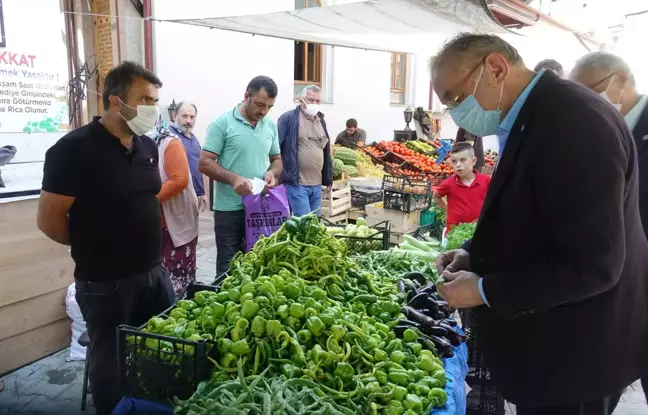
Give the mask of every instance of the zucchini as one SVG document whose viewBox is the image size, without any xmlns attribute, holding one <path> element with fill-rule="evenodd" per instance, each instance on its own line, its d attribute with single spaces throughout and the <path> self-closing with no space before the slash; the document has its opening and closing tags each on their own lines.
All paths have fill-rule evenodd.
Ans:
<svg viewBox="0 0 648 415">
<path fill-rule="evenodd" d="M 429 252 L 433 249 L 432 248 L 424 243 L 409 235 L 404 235 L 404 237 L 405 243 L 409 243 L 412 246 L 422 251 Z"/>
</svg>

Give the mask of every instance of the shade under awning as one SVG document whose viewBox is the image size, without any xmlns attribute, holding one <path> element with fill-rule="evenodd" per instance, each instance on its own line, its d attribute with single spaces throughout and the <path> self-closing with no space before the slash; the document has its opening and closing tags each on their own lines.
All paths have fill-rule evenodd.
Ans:
<svg viewBox="0 0 648 415">
<path fill-rule="evenodd" d="M 294 10 L 274 13 L 240 16 L 185 19 L 165 19 L 160 21 L 180 23 L 273 37 L 354 48 L 383 51 L 420 53 L 426 50 L 432 35 L 437 35 L 443 38 L 462 31 L 479 31 L 493 33 L 507 33 L 506 29 L 494 21 L 482 0 L 372 0 L 341 5 Z"/>
</svg>

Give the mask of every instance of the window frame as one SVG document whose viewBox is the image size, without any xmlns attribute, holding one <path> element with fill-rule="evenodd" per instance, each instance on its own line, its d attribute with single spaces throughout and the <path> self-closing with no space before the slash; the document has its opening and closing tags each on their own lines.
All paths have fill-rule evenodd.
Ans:
<svg viewBox="0 0 648 415">
<path fill-rule="evenodd" d="M 299 80 L 293 79 L 294 85 L 315 85 L 321 88 L 322 84 L 323 60 L 322 58 L 323 54 L 323 45 L 315 43 L 303 41 L 296 41 L 298 45 L 301 44 L 302 50 L 302 76 L 303 80 Z M 309 69 L 309 59 L 308 50 L 309 44 L 314 44 L 315 60 L 315 72 L 314 77 L 315 81 L 308 81 Z M 322 7 L 322 0 L 303 0 L 305 5 L 304 9 L 315 7 Z M 315 2 L 318 4 L 309 5 L 309 3 L 313 3 Z M 294 56 L 292 60 L 296 60 Z M 294 67 L 296 62 L 292 64 Z"/>
<path fill-rule="evenodd" d="M 405 105 L 406 100 L 407 80 L 407 76 L 408 54 L 401 52 L 392 52 L 391 56 L 390 97 L 390 104 L 399 105 Z M 398 87 L 398 79 L 397 75 L 398 69 L 398 55 L 402 55 L 404 64 L 403 66 L 402 77 L 403 83 L 402 87 Z M 403 98 L 402 102 L 392 100 L 391 97 L 392 94 L 402 94 Z"/>
</svg>

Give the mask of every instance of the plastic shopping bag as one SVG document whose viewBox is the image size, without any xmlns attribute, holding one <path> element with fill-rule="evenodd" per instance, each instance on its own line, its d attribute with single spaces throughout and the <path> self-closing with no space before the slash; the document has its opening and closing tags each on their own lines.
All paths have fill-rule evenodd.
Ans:
<svg viewBox="0 0 648 415">
<path fill-rule="evenodd" d="M 285 189 L 283 185 L 267 190 L 267 193 L 263 193 L 255 195 L 247 195 L 243 197 L 245 216 L 245 252 L 251 250 L 255 243 L 260 239 L 261 235 L 269 236 L 279 229 L 284 222 L 290 217 L 290 209 Z"/>
<path fill-rule="evenodd" d="M 86 347 L 81 346 L 78 341 L 82 333 L 86 331 L 86 326 L 79 306 L 76 300 L 76 292 L 75 283 L 72 283 L 68 288 L 65 303 L 68 316 L 72 319 L 71 328 L 72 336 L 71 341 L 70 354 L 68 360 L 74 361 L 79 360 L 85 360 L 86 356 Z"/>
</svg>

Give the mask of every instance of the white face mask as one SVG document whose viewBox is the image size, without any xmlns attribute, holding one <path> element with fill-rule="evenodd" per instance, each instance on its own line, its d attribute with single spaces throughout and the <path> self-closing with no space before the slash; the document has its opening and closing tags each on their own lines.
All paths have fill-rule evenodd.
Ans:
<svg viewBox="0 0 648 415">
<path fill-rule="evenodd" d="M 320 108 L 320 104 L 309 104 L 302 100 L 302 101 L 306 106 L 305 113 L 310 116 L 312 117 L 316 116 L 319 112 Z"/>
<path fill-rule="evenodd" d="M 144 135 L 153 129 L 156 125 L 159 115 L 159 108 L 155 105 L 139 105 L 135 108 L 128 106 L 120 100 L 125 106 L 136 110 L 137 114 L 133 119 L 127 120 L 120 112 L 120 116 L 124 119 L 129 127 L 135 135 L 139 136 Z"/>
<path fill-rule="evenodd" d="M 607 101 L 620 112 L 622 106 L 621 101 L 623 97 L 624 91 L 624 89 L 621 90 L 619 99 L 619 103 L 614 103 L 611 99 L 607 93 L 607 91 L 612 83 L 613 79 L 614 81 L 614 76 L 613 76 L 608 84 L 608 85 L 604 91 L 599 94 L 601 97 Z"/>
</svg>

